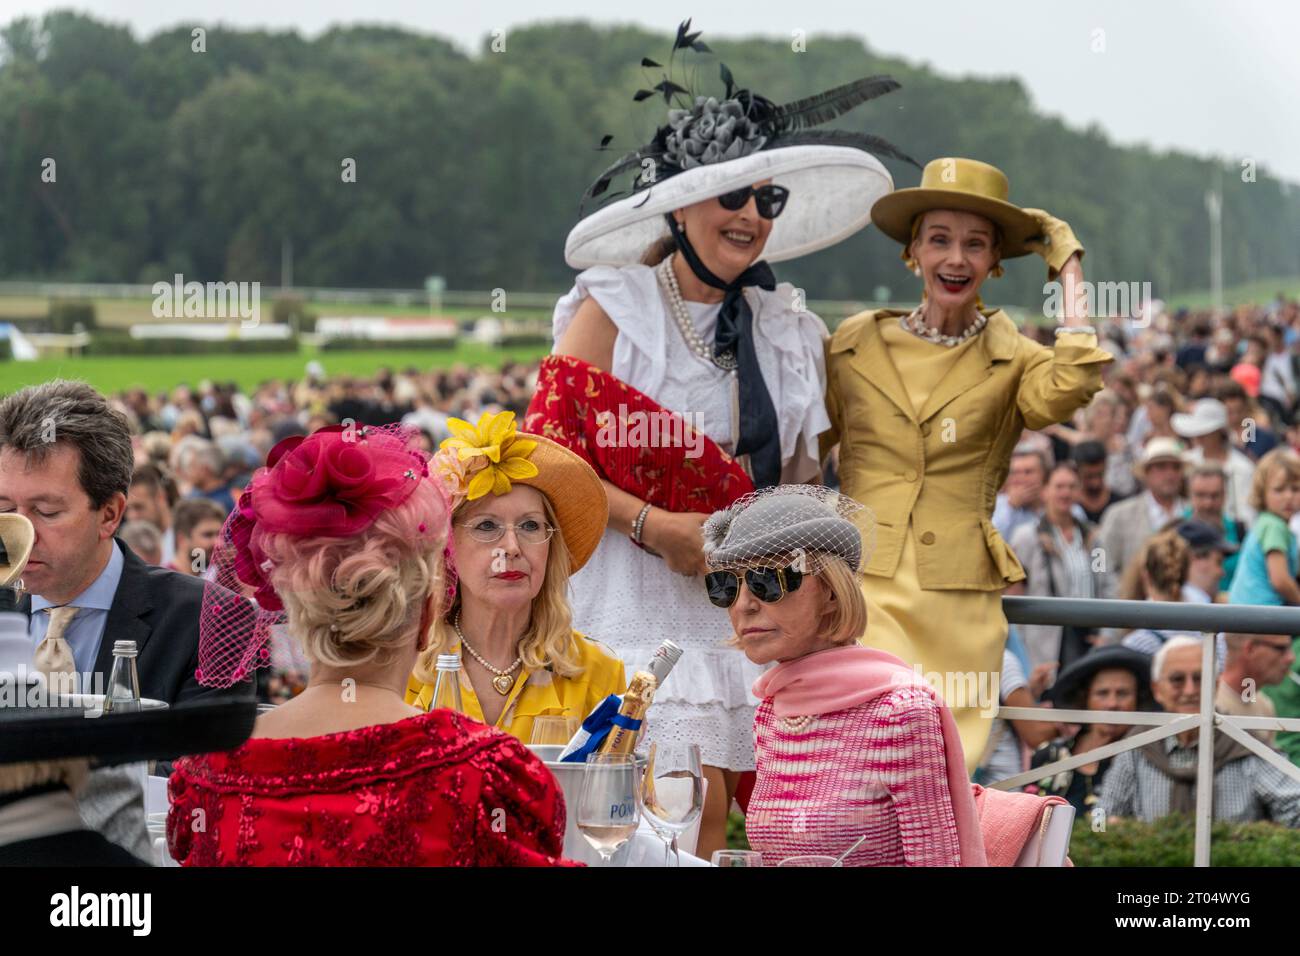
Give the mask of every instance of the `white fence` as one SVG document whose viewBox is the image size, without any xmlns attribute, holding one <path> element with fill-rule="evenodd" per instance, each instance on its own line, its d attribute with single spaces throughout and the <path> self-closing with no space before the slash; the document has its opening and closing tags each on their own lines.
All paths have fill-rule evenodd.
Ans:
<svg viewBox="0 0 1300 956">
<path fill-rule="evenodd" d="M 1049 721 L 1074 724 L 1092 723 L 1149 725 L 1152 729 L 1129 735 L 1117 741 L 992 783 L 991 788 L 1008 790 L 1194 729 L 1198 730 L 1194 866 L 1209 867 L 1213 810 L 1213 748 L 1215 731 L 1222 732 L 1299 783 L 1300 769 L 1247 731 L 1261 729 L 1300 731 L 1300 718 L 1264 718 L 1219 714 L 1213 709 L 1216 684 L 1215 644 L 1218 633 L 1300 634 L 1300 608 L 1184 604 L 1152 602 L 1020 597 L 1002 599 L 1010 623 L 1074 625 L 1084 627 L 1141 627 L 1199 631 L 1202 635 L 1201 696 L 1199 713 L 1129 712 L 1000 707 L 997 716 L 1014 720 Z"/>
</svg>

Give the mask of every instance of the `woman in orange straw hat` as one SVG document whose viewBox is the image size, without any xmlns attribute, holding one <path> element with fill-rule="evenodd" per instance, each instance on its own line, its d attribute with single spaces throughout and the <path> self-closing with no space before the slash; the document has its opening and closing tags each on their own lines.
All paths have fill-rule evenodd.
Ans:
<svg viewBox="0 0 1300 956">
<path fill-rule="evenodd" d="M 607 519 L 606 493 L 593 468 L 575 453 L 544 437 L 517 432 L 513 412 L 484 413 L 477 425 L 451 418 L 452 433 L 430 463 L 431 472 L 442 480 L 452 500 L 452 544 L 448 566 L 457 575 L 442 613 L 433 624 L 431 643 L 418 660 L 408 688 L 407 701 L 428 710 L 436 681 L 436 659 L 439 654 L 460 653 L 462 702 L 466 713 L 531 743 L 534 720 L 544 716 L 566 717 L 576 726 L 609 694 L 622 694 L 626 687 L 623 663 L 610 649 L 574 630 L 567 595 L 570 575 L 585 565 L 602 537 Z"/>
<path fill-rule="evenodd" d="M 1101 370 L 1113 357 L 1100 349 L 1075 290 L 1081 290 L 1083 249 L 1068 224 L 1039 209 L 1022 209 L 1008 201 L 1008 178 L 994 166 L 968 159 L 942 158 L 926 165 L 920 187 L 897 190 L 877 200 L 871 211 L 874 225 L 903 245 L 902 259 L 924 284 L 922 303 L 912 310 L 872 309 L 843 321 L 828 346 L 828 407 L 833 429 L 822 437 L 824 451 L 838 442 L 842 492 L 874 509 L 877 544 L 863 573 L 869 620 L 863 643 L 889 652 L 937 680 L 958 723 L 968 767 L 978 766 L 998 702 L 997 675 L 1008 629 L 999 603 L 1003 588 L 1026 577 L 1022 566 L 990 521 L 997 491 L 1007 477 L 1010 455 L 1024 428 L 1039 429 L 1067 419 L 1102 387 Z M 988 275 L 1002 275 L 1000 260 L 1033 252 L 1042 256 L 1063 288 L 1064 318 L 1052 350 L 1024 337 L 1004 311 L 983 307 L 978 292 Z"/>
</svg>

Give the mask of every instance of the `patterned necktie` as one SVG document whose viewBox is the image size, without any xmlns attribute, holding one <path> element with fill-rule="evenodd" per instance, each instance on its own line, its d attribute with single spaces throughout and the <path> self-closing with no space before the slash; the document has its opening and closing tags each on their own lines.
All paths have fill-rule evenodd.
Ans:
<svg viewBox="0 0 1300 956">
<path fill-rule="evenodd" d="M 69 625 L 81 608 L 74 606 L 58 606 L 45 609 L 50 618 L 45 637 L 35 650 L 35 667 L 45 674 L 52 687 L 58 685 L 60 689 L 73 690 L 69 683 L 76 671 L 76 665 L 70 645 L 64 636 Z"/>
</svg>

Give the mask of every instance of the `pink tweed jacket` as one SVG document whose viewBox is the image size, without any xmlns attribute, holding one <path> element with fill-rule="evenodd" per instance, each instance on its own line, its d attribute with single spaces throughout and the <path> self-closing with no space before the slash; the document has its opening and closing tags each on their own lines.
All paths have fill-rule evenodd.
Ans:
<svg viewBox="0 0 1300 956">
<path fill-rule="evenodd" d="M 902 686 L 860 704 L 814 716 L 778 717 L 771 697 L 759 704 L 754 725 L 757 782 L 747 810 L 746 831 L 751 847 L 763 853 L 765 863 L 775 864 L 789 856 L 803 854 L 840 855 L 864 833 L 869 838 L 843 863 L 847 866 L 962 866 L 959 836 L 951 797 L 940 707 L 927 687 Z"/>
</svg>

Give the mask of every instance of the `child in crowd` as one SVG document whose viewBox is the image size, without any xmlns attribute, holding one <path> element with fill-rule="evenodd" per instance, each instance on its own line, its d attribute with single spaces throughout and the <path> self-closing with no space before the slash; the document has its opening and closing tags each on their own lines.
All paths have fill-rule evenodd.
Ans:
<svg viewBox="0 0 1300 956">
<path fill-rule="evenodd" d="M 1300 605 L 1300 586 L 1297 582 L 1297 539 L 1288 526 L 1289 521 L 1300 509 L 1300 457 L 1287 449 L 1275 449 L 1261 459 L 1255 472 L 1251 493 L 1251 505 L 1259 510 L 1259 515 L 1242 545 L 1240 557 L 1229 593 L 1230 604 Z"/>
</svg>

